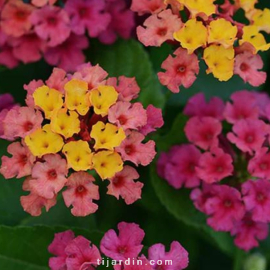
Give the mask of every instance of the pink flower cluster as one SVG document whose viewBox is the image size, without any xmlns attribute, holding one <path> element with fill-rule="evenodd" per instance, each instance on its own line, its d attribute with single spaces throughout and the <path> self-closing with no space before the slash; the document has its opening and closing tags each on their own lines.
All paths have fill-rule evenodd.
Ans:
<svg viewBox="0 0 270 270">
<path fill-rule="evenodd" d="M 57 0 L 32 0 L 32 3 L 25 3 L 21 0 L 11 0 L 9 1 L 2 1 L 0 23 L 0 64 L 13 68 L 21 62 L 26 63 L 35 62 L 44 57 L 45 61 L 51 65 L 60 67 L 68 71 L 74 71 L 75 67 L 84 62 L 85 58 L 83 50 L 89 47 L 89 43 L 86 32 L 90 38 L 98 38 L 102 43 L 109 44 L 114 43 L 118 35 L 126 39 L 130 37 L 135 23 L 134 18 L 134 14 L 127 8 L 125 0 L 65 0 L 64 7 L 55 5 Z"/>
<path fill-rule="evenodd" d="M 150 105 L 145 110 L 140 102 L 130 103 L 139 96 L 140 89 L 135 79 L 122 76 L 118 78 L 107 78 L 107 72 L 97 65 L 84 64 L 73 74 L 67 74 L 63 69 L 55 68 L 45 85 L 42 80 L 32 81 L 23 87 L 27 91 L 26 106 L 16 107 L 6 111 L 4 117 L 0 118 L 1 138 L 13 141 L 18 140 L 9 145 L 7 150 L 11 157 L 3 156 L 0 172 L 6 179 L 26 177 L 23 184 L 23 190 L 30 192 L 27 196 L 21 196 L 21 203 L 25 211 L 34 216 L 41 216 L 43 206 L 48 210 L 57 203 L 57 194 L 65 189 L 62 194 L 67 207 L 73 206 L 71 213 L 76 216 L 85 216 L 95 212 L 99 207 L 93 200 L 99 200 L 99 192 L 94 177 L 85 170 L 73 168 L 68 158 L 68 154 L 63 152 L 61 147 L 57 152 L 40 155 L 35 155 L 26 144 L 25 137 L 36 132 L 42 132 L 36 139 L 36 147 L 47 148 L 54 144 L 58 147 L 56 139 L 42 141 L 41 136 L 56 136 L 67 145 L 71 142 L 78 142 L 94 154 L 105 153 L 101 150 L 94 150 L 94 140 L 90 135 L 94 125 L 98 123 L 107 123 L 109 118 L 111 122 L 118 126 L 126 136 L 117 148 L 109 153 L 115 153 L 101 164 L 99 168 L 89 166 L 87 169 L 95 169 L 104 181 L 106 178 L 109 182 L 107 193 L 117 198 L 122 197 L 128 205 L 141 198 L 143 183 L 136 181 L 139 177 L 136 168 L 122 163 L 128 161 L 136 166 L 141 165 L 146 166 L 152 161 L 156 154 L 154 140 L 144 143 L 145 136 L 163 125 L 161 110 Z M 100 86 L 110 86 L 118 95 L 114 105 L 109 108 L 108 115 L 102 116 L 94 113 L 93 108 L 88 107 L 84 115 L 78 115 L 79 132 L 67 139 L 59 134 L 48 130 L 49 124 L 46 125 L 47 129 L 41 129 L 43 122 L 49 123 L 44 118 L 44 111 L 35 104 L 33 96 L 37 88 L 40 93 L 41 86 L 51 90 L 50 94 L 45 92 L 42 100 L 46 105 L 46 97 L 51 98 L 51 102 L 57 101 L 52 95 L 60 95 L 60 102 L 63 103 L 64 88 L 67 83 L 72 83 L 78 79 L 88 87 L 88 97 L 90 91 L 95 91 Z M 86 159 L 87 164 L 92 162 L 87 152 L 78 148 L 78 154 L 74 148 L 74 159 Z M 79 101 L 82 89 L 75 83 L 74 99 Z M 107 170 L 111 177 L 102 177 L 100 171 Z M 118 165 L 119 159 L 122 167 L 116 171 L 114 167 Z M 110 166 L 111 159 L 116 155 L 117 160 Z M 70 114 L 76 114 L 76 111 L 69 111 Z M 69 127 L 72 130 L 72 120 Z M 74 160 L 80 164 L 80 160 Z M 109 137 L 115 135 L 111 133 Z M 117 172 L 113 175 L 113 170 Z"/>
<path fill-rule="evenodd" d="M 183 248 L 179 242 L 175 241 L 171 242 L 170 250 L 166 252 L 164 244 L 155 244 L 148 249 L 148 256 L 140 255 L 143 248 L 142 241 L 145 235 L 144 231 L 136 223 L 130 223 L 122 222 L 118 224 L 119 235 L 112 229 L 106 232 L 100 243 L 100 249 L 102 253 L 112 260 L 110 263 L 115 270 L 151 270 L 155 269 L 174 270 L 181 270 L 187 267 L 189 262 L 188 257 L 188 252 Z M 75 237 L 74 233 L 71 230 L 55 234 L 54 240 L 50 245 L 48 249 L 55 257 L 50 258 L 49 265 L 51 270 L 67 269 L 70 270 L 93 270 L 100 265 L 104 265 L 108 267 L 107 262 L 102 259 L 99 249 L 87 239 L 82 236 Z M 172 264 L 168 265 L 165 260 L 171 260 Z M 125 263 L 128 259 L 130 263 Z M 141 264 L 137 262 L 141 260 Z"/>
<path fill-rule="evenodd" d="M 226 81 L 234 75 L 240 76 L 245 82 L 257 87 L 266 82 L 266 72 L 260 71 L 263 67 L 263 62 L 261 58 L 257 53 L 256 42 L 252 43 L 252 38 L 256 37 L 259 45 L 264 39 L 261 33 L 255 31 L 265 30 L 269 34 L 269 22 L 267 22 L 267 28 L 256 24 L 254 32 L 251 36 L 251 40 L 246 39 L 243 29 L 245 25 L 234 20 L 234 16 L 239 9 L 244 9 L 246 13 L 246 17 L 250 23 L 246 28 L 253 27 L 254 21 L 253 14 L 261 12 L 259 18 L 263 20 L 263 12 L 253 8 L 255 1 L 249 4 L 226 0 L 223 5 L 215 4 L 213 0 L 188 1 L 182 0 L 132 0 L 131 10 L 141 15 L 148 16 L 141 26 L 137 26 L 137 35 L 140 42 L 146 46 L 152 46 L 159 47 L 165 42 L 177 46 L 177 49 L 165 59 L 161 66 L 164 71 L 157 73 L 161 84 L 165 86 L 174 93 L 178 93 L 180 85 L 186 88 L 191 87 L 199 73 L 199 61 L 204 60 L 208 67 L 206 74 L 211 73 L 221 81 Z M 235 33 L 230 36 L 230 30 L 223 25 L 216 25 L 215 28 L 210 24 L 221 21 L 226 22 L 231 28 L 235 28 Z M 236 47 L 234 47 L 233 41 L 240 39 L 244 37 Z M 209 5 L 213 6 L 213 11 L 207 14 L 207 9 Z M 183 30 L 180 40 L 176 35 L 181 30 Z M 245 6 L 251 6 L 249 11 L 245 9 Z M 213 31 L 213 38 L 209 33 Z M 209 49 L 209 55 L 205 52 Z M 196 27 L 192 24 L 196 22 Z M 201 58 L 202 51 L 204 53 Z"/>
<path fill-rule="evenodd" d="M 270 127 L 270 99 L 267 94 L 242 90 L 232 94 L 231 101 L 224 104 L 222 100 L 215 97 L 206 102 L 202 93 L 197 94 L 190 99 L 184 110 L 184 114 L 190 117 L 187 122 L 184 130 L 189 143 L 172 147 L 168 153 L 162 153 L 158 161 L 158 174 L 167 180 L 170 185 L 177 189 L 183 186 L 193 189 L 190 196 L 196 208 L 207 215 L 207 224 L 217 231 L 230 232 L 235 238 L 235 244 L 246 251 L 258 245 L 258 241 L 266 238 L 268 234 L 268 224 L 270 220 Z"/>
</svg>

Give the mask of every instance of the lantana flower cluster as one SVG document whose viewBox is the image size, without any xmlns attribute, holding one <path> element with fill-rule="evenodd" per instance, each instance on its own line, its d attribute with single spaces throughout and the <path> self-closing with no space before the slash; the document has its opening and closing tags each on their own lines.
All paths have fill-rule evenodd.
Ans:
<svg viewBox="0 0 270 270">
<path fill-rule="evenodd" d="M 173 241 L 170 246 L 170 250 L 166 251 L 165 246 L 161 243 L 152 245 L 148 250 L 148 256 L 141 254 L 144 245 L 142 243 L 145 233 L 137 224 L 122 222 L 118 224 L 118 234 L 112 229 L 105 233 L 100 243 L 100 249 L 83 236 L 75 236 L 71 230 L 55 234 L 53 242 L 49 245 L 48 249 L 51 254 L 56 256 L 49 259 L 49 265 L 51 270 L 67 269 L 72 270 L 95 269 L 99 266 L 108 267 L 112 265 L 114 270 L 147 270 L 160 269 L 181 270 L 187 267 L 189 262 L 188 257 L 188 252 L 183 248 L 179 242 Z M 101 252 L 112 260 L 108 261 L 101 257 Z"/>
<path fill-rule="evenodd" d="M 137 27 L 138 40 L 146 46 L 160 46 L 165 42 L 175 43 L 178 47 L 162 64 L 161 68 L 166 71 L 158 73 L 159 81 L 173 92 L 177 93 L 181 84 L 187 89 L 193 84 L 199 72 L 199 59 L 201 58 L 207 65 L 207 74 L 212 73 L 214 77 L 221 81 L 228 81 L 234 74 L 238 75 L 246 82 L 254 86 L 258 86 L 264 83 L 266 79 L 266 73 L 258 70 L 263 69 L 263 62 L 258 52 L 269 50 L 270 46 L 265 40 L 264 33 L 270 33 L 270 10 L 266 8 L 262 10 L 255 8 L 257 0 L 225 0 L 222 5 L 215 4 L 216 0 L 133 0 L 131 9 L 141 15 L 150 15 L 144 22 L 142 26 Z M 244 12 L 248 25 L 234 20 L 235 16 L 241 10 Z"/>
<path fill-rule="evenodd" d="M 64 1 L 50 0 L 34 0 L 30 1 L 16 0 L 0 0 L 0 64 L 13 68 L 19 64 L 19 62 L 28 63 L 35 62 L 44 57 L 45 61 L 51 65 L 60 67 L 68 71 L 74 71 L 74 67 L 85 62 L 85 57 L 82 50 L 89 48 L 89 43 L 87 35 L 91 38 L 98 38 L 103 44 L 110 44 L 114 43 L 118 35 L 126 39 L 130 38 L 133 29 L 135 24 L 134 13 L 129 10 L 125 0 L 68 0 Z"/>
<path fill-rule="evenodd" d="M 190 197 L 197 209 L 207 215 L 207 224 L 217 231 L 230 232 L 235 238 L 235 245 L 242 249 L 248 250 L 259 245 L 258 241 L 266 238 L 268 234 L 268 227 L 270 220 L 270 140 L 270 99 L 267 94 L 243 90 L 231 94 L 231 101 L 225 104 L 221 99 L 214 97 L 207 103 L 201 92 L 190 99 L 184 110 L 184 114 L 190 117 L 184 129 L 188 143 L 173 146 L 168 153 L 162 153 L 158 162 L 158 174 L 166 179 L 168 183 L 176 189 L 184 187 L 192 189 Z"/>
<path fill-rule="evenodd" d="M 6 179 L 26 177 L 23 184 L 23 190 L 30 192 L 27 196 L 21 196 L 22 207 L 33 216 L 41 215 L 41 208 L 45 207 L 47 211 L 57 203 L 57 194 L 66 189 L 62 193 L 64 201 L 67 207 L 72 206 L 72 214 L 76 216 L 85 216 L 95 212 L 99 207 L 93 200 L 99 200 L 99 192 L 93 175 L 98 174 L 102 180 L 108 179 L 108 194 L 123 198 L 127 204 L 131 204 L 140 198 L 143 184 L 136 180 L 140 177 L 136 170 L 130 164 L 147 166 L 155 156 L 155 142 L 151 140 L 144 142 L 146 135 L 163 125 L 161 110 L 149 105 L 145 110 L 140 102 L 130 102 L 139 96 L 140 89 L 134 78 L 129 78 L 122 76 L 118 78 L 107 78 L 107 73 L 98 65 L 83 64 L 74 74 L 68 74 L 63 70 L 56 68 L 45 84 L 41 79 L 24 86 L 27 91 L 26 106 L 11 108 L 2 121 L 3 134 L 1 137 L 8 140 L 17 140 L 8 146 L 8 152 L 12 157 L 3 156 L 0 171 Z"/>
</svg>

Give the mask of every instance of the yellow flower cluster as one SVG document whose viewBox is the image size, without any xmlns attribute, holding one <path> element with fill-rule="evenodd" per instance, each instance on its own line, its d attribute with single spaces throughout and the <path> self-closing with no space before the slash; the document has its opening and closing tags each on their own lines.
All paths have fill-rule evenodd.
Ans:
<svg viewBox="0 0 270 270">
<path fill-rule="evenodd" d="M 54 89 L 44 86 L 37 88 L 33 94 L 35 105 L 44 112 L 44 115 L 46 124 L 41 128 L 26 137 L 24 141 L 34 156 L 41 157 L 46 154 L 54 154 L 60 152 L 66 157 L 69 167 L 76 171 L 85 171 L 93 168 L 103 180 L 114 176 L 115 174 L 123 169 L 123 162 L 120 155 L 114 149 L 119 146 L 126 137 L 124 130 L 110 123 L 106 123 L 99 121 L 93 125 L 90 135 L 91 141 L 76 140 L 76 134 L 79 134 L 81 130 L 81 123 L 80 119 L 85 116 L 92 110 L 94 113 L 103 117 L 107 116 L 110 107 L 115 104 L 118 98 L 118 93 L 113 86 L 101 85 L 96 88 L 89 90 L 87 82 L 75 79 L 66 83 L 64 88 L 65 92 L 64 94 Z"/>
<path fill-rule="evenodd" d="M 183 48 L 187 49 L 188 53 L 191 54 L 198 48 L 204 48 L 203 58 L 205 61 L 208 67 L 207 73 L 213 73 L 213 76 L 217 78 L 221 81 L 227 81 L 233 76 L 235 52 L 234 45 L 240 45 L 247 43 L 254 47 L 254 53 L 268 50 L 270 46 L 266 41 L 261 31 L 264 31 L 270 34 L 270 10 L 268 9 L 260 10 L 255 8 L 256 0 L 237 0 L 234 5 L 238 8 L 242 8 L 245 12 L 246 16 L 250 21 L 250 25 L 244 26 L 242 30 L 242 36 L 233 20 L 230 21 L 226 19 L 217 16 L 214 20 L 212 16 L 214 14 L 218 15 L 217 5 L 215 5 L 214 0 L 177 0 L 180 5 L 180 11 L 184 6 L 190 13 L 190 17 L 179 30 L 174 33 L 174 39 L 179 42 Z"/>
</svg>

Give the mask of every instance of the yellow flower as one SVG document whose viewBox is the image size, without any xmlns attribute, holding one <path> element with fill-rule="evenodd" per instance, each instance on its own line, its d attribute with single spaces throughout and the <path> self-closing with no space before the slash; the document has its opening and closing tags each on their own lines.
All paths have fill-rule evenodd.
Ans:
<svg viewBox="0 0 270 270">
<path fill-rule="evenodd" d="M 91 168 L 92 168 L 92 160 L 93 154 L 87 142 L 85 141 L 80 140 L 78 141 L 72 141 L 65 144 L 62 151 L 65 155 L 67 159 L 68 165 L 76 171 L 85 171 Z"/>
<path fill-rule="evenodd" d="M 110 151 L 101 151 L 93 155 L 93 167 L 102 179 L 112 178 L 115 174 L 123 169 L 123 162 L 120 155 L 116 152 Z"/>
<path fill-rule="evenodd" d="M 230 79 L 233 75 L 234 65 L 234 51 L 233 47 L 227 49 L 225 48 L 221 45 L 211 45 L 204 50 L 204 55 L 203 57 L 208 67 L 207 73 L 213 73 L 213 76 L 221 81 L 226 81 Z"/>
<path fill-rule="evenodd" d="M 253 15 L 252 14 L 253 25 L 257 26 L 259 30 L 260 31 L 264 31 L 270 34 L 270 9 L 264 8 L 266 9 L 262 10 L 256 9 Z"/>
<path fill-rule="evenodd" d="M 211 22 L 208 27 L 209 32 L 208 39 L 208 43 L 218 43 L 222 45 L 226 48 L 233 46 L 234 42 L 236 39 L 237 31 L 237 27 L 232 25 L 230 22 L 222 18 L 223 19 L 218 19 Z"/>
<path fill-rule="evenodd" d="M 99 115 L 103 116 L 103 117 L 107 115 L 108 113 L 109 108 L 114 104 L 115 104 L 118 98 L 118 94 L 114 87 L 104 85 L 100 86 L 96 89 L 91 90 L 90 95 L 90 101 L 94 108 L 94 112 Z"/>
<path fill-rule="evenodd" d="M 35 131 L 31 134 L 25 137 L 25 142 L 28 147 L 33 155 L 39 157 L 40 157 L 46 154 L 54 154 L 60 151 L 62 148 L 64 144 L 63 139 L 60 135 L 53 133 L 50 128 L 50 124 L 46 125 L 41 129 L 39 129 Z"/>
<path fill-rule="evenodd" d="M 239 43 L 240 43 L 241 46 L 244 42 L 247 42 L 253 45 L 256 50 L 256 52 L 261 51 L 267 51 L 270 47 L 270 42 L 268 45 L 264 37 L 259 31 L 258 27 L 254 25 L 250 26 L 247 26 L 243 27 L 243 34 L 242 38 Z"/>
<path fill-rule="evenodd" d="M 119 146 L 126 136 L 124 131 L 121 127 L 119 128 L 113 124 L 107 123 L 106 126 L 103 122 L 99 121 L 92 128 L 92 130 L 90 136 L 95 139 L 95 144 L 94 146 L 95 150 L 101 149 L 105 149 L 112 150 L 116 147 Z"/>
<path fill-rule="evenodd" d="M 59 110 L 63 105 L 62 93 L 54 89 L 51 89 L 47 86 L 42 86 L 38 88 L 37 88 L 33 94 L 34 101 L 36 106 L 40 107 L 44 112 L 45 114 L 45 118 L 50 119 L 52 114 L 55 110 Z"/>
<path fill-rule="evenodd" d="M 75 111 L 71 111 L 67 112 L 67 109 L 61 109 L 53 114 L 51 118 L 51 128 L 53 132 L 63 135 L 65 138 L 69 138 L 73 136 L 73 134 L 76 134 L 80 132 L 80 125 L 79 116 Z"/>
<path fill-rule="evenodd" d="M 258 1 L 259 0 L 238 0 L 239 4 L 239 6 L 247 12 L 250 12 L 248 11 L 253 10 L 255 5 Z"/>
<path fill-rule="evenodd" d="M 215 3 L 214 5 L 215 0 L 177 0 L 179 3 L 184 5 L 190 11 L 192 18 L 196 17 L 198 14 L 203 13 L 207 16 L 209 16 L 215 13 L 216 9 Z"/>
<path fill-rule="evenodd" d="M 193 53 L 196 49 L 202 46 L 205 46 L 207 41 L 207 35 L 208 37 L 207 29 L 203 24 L 202 22 L 196 20 L 196 19 L 192 19 L 188 21 L 187 21 L 183 27 L 178 31 L 174 33 L 174 38 L 181 43 L 182 47 L 187 49 L 189 54 Z"/>
<path fill-rule="evenodd" d="M 66 105 L 69 110 L 75 110 L 81 115 L 86 115 L 91 105 L 89 99 L 88 86 L 87 82 L 78 80 L 76 79 L 72 79 L 72 80 L 65 84 L 65 99 Z"/>
</svg>

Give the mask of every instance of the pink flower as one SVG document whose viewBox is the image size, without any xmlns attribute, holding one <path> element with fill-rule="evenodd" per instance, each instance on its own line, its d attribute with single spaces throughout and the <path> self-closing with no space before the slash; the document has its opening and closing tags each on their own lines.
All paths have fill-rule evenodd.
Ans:
<svg viewBox="0 0 270 270">
<path fill-rule="evenodd" d="M 29 18 L 31 14 L 34 10 L 34 7 L 29 4 L 27 4 L 20 0 L 10 0 L 8 1 L 7 1 L 3 8 L 1 12 L 1 28 L 4 33 L 10 36 L 19 37 L 23 35 L 24 34 L 28 33 L 32 26 L 31 22 L 30 22 Z"/>
<path fill-rule="evenodd" d="M 35 193 L 40 196 L 48 199 L 52 199 L 64 186 L 66 184 L 67 180 L 66 176 L 68 172 L 66 160 L 62 159 L 60 155 L 54 155 L 50 154 L 52 155 L 47 155 L 43 157 L 44 162 L 36 162 L 32 170 L 32 176 L 33 180 L 30 181 L 30 189 Z"/>
<path fill-rule="evenodd" d="M 71 213 L 75 216 L 86 216 L 97 211 L 99 205 L 93 203 L 93 199 L 95 200 L 99 200 L 98 186 L 94 185 L 93 182 L 95 179 L 91 175 L 86 172 L 76 172 L 71 174 L 66 185 L 69 188 L 62 193 L 65 203 L 67 207 L 73 206 Z"/>
<path fill-rule="evenodd" d="M 49 267 L 53 270 L 66 269 L 66 261 L 67 255 L 65 251 L 65 249 L 75 237 L 73 232 L 70 230 L 60 233 L 56 233 L 54 237 L 53 242 L 49 245 L 48 250 L 51 254 L 56 255 L 56 257 L 53 257 L 49 259 Z"/>
<path fill-rule="evenodd" d="M 242 186 L 243 201 L 244 201 L 247 211 L 251 211 L 251 215 L 253 220 L 257 222 L 262 222 L 266 223 L 270 221 L 270 183 L 268 180 L 260 179 L 259 179 L 254 181 L 250 180 L 244 183 Z"/>
<path fill-rule="evenodd" d="M 40 216 L 42 212 L 41 210 L 44 206 L 47 212 L 48 212 L 50 208 L 54 206 L 57 202 L 56 195 L 54 198 L 50 199 L 43 198 L 32 192 L 29 195 L 25 196 L 21 196 L 20 201 L 22 206 L 24 210 L 33 216 Z"/>
<path fill-rule="evenodd" d="M 137 102 L 132 104 L 129 102 L 125 102 L 119 101 L 109 109 L 109 111 L 108 118 L 110 122 L 115 124 L 118 126 L 123 128 L 124 130 L 129 129 L 134 129 L 138 130 L 142 126 L 146 125 L 147 121 L 147 114 L 143 107 L 141 103 Z"/>
<path fill-rule="evenodd" d="M 234 93 L 231 95 L 231 99 L 233 102 L 233 104 L 229 103 L 230 102 L 226 103 L 226 105 L 224 113 L 225 118 L 229 123 L 234 124 L 238 121 L 244 119 L 258 119 L 259 113 L 259 109 L 256 103 L 256 99 L 254 93 L 246 90 L 242 90 L 244 91 L 239 91 Z"/>
<path fill-rule="evenodd" d="M 24 63 L 28 63 L 35 62 L 41 59 L 42 57 L 42 53 L 45 51 L 46 47 L 45 42 L 38 37 L 35 33 L 32 33 L 24 35 L 22 37 L 15 39 L 11 42 L 11 45 L 13 49 L 13 53 L 16 58 Z"/>
<path fill-rule="evenodd" d="M 111 18 L 109 14 L 104 12 L 105 10 L 105 0 L 69 0 L 65 5 L 65 9 L 71 19 L 71 28 L 74 33 L 78 35 L 83 35 L 86 29 L 90 37 L 97 37 L 102 31 L 106 30 Z"/>
<path fill-rule="evenodd" d="M 239 54 L 235 57 L 235 60 L 234 73 L 238 75 L 246 82 L 247 82 L 252 85 L 252 86 L 257 87 L 264 83 L 265 83 L 267 75 L 266 72 L 261 71 L 257 71 L 263 68 L 263 62 L 260 56 L 261 55 L 255 54 L 255 55 L 250 52 L 246 51 L 246 52 Z"/>
<path fill-rule="evenodd" d="M 129 166 L 124 166 L 123 170 L 115 175 L 114 177 L 109 179 L 110 181 L 107 194 L 112 195 L 119 199 L 119 195 L 120 196 L 124 199 L 126 204 L 131 204 L 141 198 L 141 193 L 143 185 L 143 183 L 139 182 L 134 182 L 134 180 L 138 179 L 139 175 L 135 169 Z"/>
<path fill-rule="evenodd" d="M 145 137 L 141 133 L 134 131 L 130 132 L 126 132 L 127 137 L 126 138 L 116 150 L 121 153 L 121 155 L 124 161 L 128 161 L 127 160 L 132 162 L 136 165 L 140 164 L 143 166 L 147 166 L 154 158 L 156 154 L 155 147 L 155 142 L 151 140 L 144 144 L 141 142 L 143 141 Z"/>
<path fill-rule="evenodd" d="M 7 138 L 25 137 L 36 130 L 41 127 L 41 122 L 42 124 L 43 118 L 41 112 L 28 107 L 15 107 L 8 112 L 4 120 L 3 119 L 4 132 L 4 136 Z"/>
<path fill-rule="evenodd" d="M 140 15 L 151 13 L 158 13 L 162 10 L 166 8 L 166 5 L 165 5 L 163 0 L 132 0 L 131 10 L 138 13 Z"/>
<path fill-rule="evenodd" d="M 35 10 L 32 14 L 30 18 L 34 26 L 34 30 L 39 37 L 47 42 L 48 46 L 54 47 L 64 42 L 70 35 L 70 23 L 68 15 L 62 8 L 54 6 L 45 6 L 40 9 Z"/>
<path fill-rule="evenodd" d="M 236 221 L 240 221 L 243 217 L 245 212 L 245 209 L 241 199 L 241 195 L 239 191 L 234 188 L 224 185 L 214 186 L 213 192 L 216 193 L 210 198 L 206 202 L 205 206 L 206 214 L 211 215 L 207 220 L 207 224 L 217 231 L 228 231 L 232 230 Z"/>
<path fill-rule="evenodd" d="M 113 0 L 108 2 L 106 2 L 106 10 L 111 16 L 111 21 L 108 26 L 98 37 L 101 42 L 107 44 L 111 44 L 115 42 L 117 38 L 117 33 L 121 37 L 125 39 L 127 39 L 131 37 L 132 31 L 135 25 L 135 17 L 133 12 L 129 10 L 126 6 L 126 1 L 124 0 Z"/>
<path fill-rule="evenodd" d="M 255 91 L 251 92 L 253 93 L 255 100 L 255 107 L 256 105 L 259 109 L 259 117 L 266 119 L 270 118 L 269 117 L 270 99 L 269 95 L 265 92 L 260 92 Z"/>
<path fill-rule="evenodd" d="M 190 197 L 193 202 L 194 206 L 200 211 L 204 213 L 206 213 L 206 205 L 207 201 L 215 195 L 215 193 L 214 189 L 216 185 L 203 183 L 202 188 L 197 188 L 192 190 L 191 194 L 190 192 Z"/>
<path fill-rule="evenodd" d="M 14 99 L 12 95 L 8 93 L 4 93 L 6 94 L 0 94 L 0 112 L 5 109 L 11 109 L 15 104 L 15 103 Z"/>
<path fill-rule="evenodd" d="M 45 52 L 44 57 L 45 59 L 50 65 L 57 66 L 69 72 L 74 71 L 78 65 L 82 64 L 85 60 L 85 56 L 82 51 L 82 50 L 87 48 L 88 46 L 88 39 L 84 36 L 79 36 L 72 34 L 65 42 L 55 47 L 51 48 L 50 48 Z"/>
<path fill-rule="evenodd" d="M 175 16 L 169 8 L 157 14 L 153 14 L 144 21 L 143 26 L 145 27 L 139 26 L 137 28 L 137 35 L 140 42 L 147 46 L 156 46 L 158 47 L 166 41 L 169 40 L 173 40 L 173 33 L 177 31 L 181 28 L 182 23 L 180 19 L 176 14 Z"/>
<path fill-rule="evenodd" d="M 182 246 L 179 242 L 175 241 L 173 241 L 170 246 L 170 249 L 167 253 L 165 250 L 165 246 L 162 244 L 156 244 L 150 247 L 148 251 L 148 260 L 153 260 L 157 263 L 160 259 L 162 262 L 162 264 L 154 265 L 153 268 L 156 269 L 160 268 L 164 270 L 180 270 L 185 269 L 188 265 L 189 261 L 188 257 L 188 253 Z M 172 261 L 172 265 L 170 265 L 170 266 L 166 264 L 166 260 L 170 260 Z"/>
<path fill-rule="evenodd" d="M 185 126 L 184 131 L 189 141 L 194 144 L 205 150 L 207 150 L 213 147 L 217 147 L 218 145 L 218 136 L 221 132 L 222 130 L 222 126 L 220 122 L 216 119 L 212 117 L 193 117 L 188 120 L 188 121 Z"/>
<path fill-rule="evenodd" d="M 200 158 L 198 167 L 196 167 L 196 172 L 199 178 L 206 182 L 207 183 L 211 184 L 215 182 L 219 182 L 220 181 L 226 177 L 232 175 L 233 171 L 234 168 L 232 164 L 233 162 L 231 155 L 225 153 L 222 149 L 218 148 L 214 148 L 210 152 L 206 152 L 202 154 Z"/>
<path fill-rule="evenodd" d="M 262 148 L 256 152 L 256 155 L 251 159 L 250 160 L 248 164 L 248 171 L 253 177 L 257 177 L 261 178 L 270 179 L 270 153 L 266 153 L 268 152 L 268 148 L 264 147 Z"/>
<path fill-rule="evenodd" d="M 175 146 L 171 148 L 168 154 L 168 158 L 163 164 L 163 158 L 159 159 L 157 165 L 159 166 L 157 167 L 164 166 L 163 173 L 164 171 L 164 175 L 159 175 L 166 179 L 170 185 L 177 189 L 181 188 L 183 185 L 188 188 L 192 188 L 197 186 L 200 184 L 200 180 L 196 174 L 195 167 L 198 166 L 201 154 L 199 150 L 193 145 L 187 144 L 182 144 L 184 145 Z"/>
<path fill-rule="evenodd" d="M 232 231 L 231 230 L 231 234 L 236 236 L 234 242 L 236 246 L 247 251 L 259 245 L 258 240 L 263 240 L 267 238 L 268 232 L 268 224 L 260 222 L 256 222 L 252 220 L 249 214 L 245 214 L 247 215 L 240 221 L 236 223 Z"/>
<path fill-rule="evenodd" d="M 35 158 L 31 153 L 27 147 L 19 142 L 15 142 L 11 144 L 7 147 L 7 152 L 13 156 L 10 158 L 6 156 L 2 156 L 2 164 L 0 169 L 0 173 L 7 179 L 14 178 L 14 177 L 19 178 L 26 176 L 31 175 L 32 168 L 35 160 Z"/>
<path fill-rule="evenodd" d="M 144 231 L 135 223 L 130 223 L 122 222 L 118 224 L 119 235 L 117 235 L 115 231 L 111 229 L 107 232 L 105 234 L 101 241 L 100 248 L 101 250 L 106 256 L 115 260 L 124 260 L 128 258 L 136 258 L 141 251 L 143 247 L 141 243 L 145 235 Z"/>
<path fill-rule="evenodd" d="M 65 93 L 64 86 L 68 81 L 68 79 L 66 76 L 66 72 L 62 69 L 58 68 L 54 68 L 52 73 L 50 77 L 46 81 L 46 85 L 49 87 L 57 90 L 64 94 Z"/>
<path fill-rule="evenodd" d="M 203 93 L 198 93 L 191 97 L 188 102 L 184 109 L 184 114 L 190 117 L 197 116 L 201 117 L 205 117 L 207 116 L 215 118 L 219 120 L 223 120 L 224 117 L 223 114 L 225 107 L 224 103 L 220 98 L 216 97 L 212 97 L 207 104 L 205 97 Z"/>
<path fill-rule="evenodd" d="M 92 67 L 90 63 L 85 63 L 87 64 L 83 64 L 78 67 L 77 66 L 77 70 L 72 77 L 73 78 L 80 80 L 86 81 L 88 84 L 88 86 L 89 90 L 90 90 L 96 87 L 105 83 L 105 80 L 108 75 L 108 73 L 98 65 L 93 66 Z"/>
<path fill-rule="evenodd" d="M 11 46 L 4 44 L 6 45 L 2 46 L 0 44 L 0 64 L 9 68 L 10 69 L 12 69 L 16 67 L 19 63 L 19 62 L 15 57 L 13 54 L 13 51 Z"/>
<path fill-rule="evenodd" d="M 252 154 L 254 150 L 255 152 L 261 149 L 262 146 L 266 139 L 266 136 L 269 132 L 269 126 L 262 121 L 260 120 L 256 120 L 249 119 L 245 120 L 241 120 L 237 122 L 234 125 L 232 129 L 234 131 L 227 134 L 227 137 L 231 143 L 234 143 L 241 151 L 250 153 L 251 154 Z"/>
<path fill-rule="evenodd" d="M 108 85 L 114 86 L 116 90 L 119 94 L 118 99 L 120 101 L 130 101 L 137 98 L 139 94 L 140 90 L 140 88 L 137 83 L 135 78 L 128 78 L 124 76 L 121 76 L 117 78 L 114 77 L 110 78 L 106 81 L 107 86 Z"/>
<path fill-rule="evenodd" d="M 182 84 L 185 88 L 189 88 L 193 84 L 196 79 L 196 75 L 200 72 L 199 71 L 198 57 L 194 54 L 188 54 L 186 49 L 179 48 L 174 52 L 175 58 L 169 55 L 167 59 L 163 62 L 161 67 L 166 71 L 164 72 L 159 72 L 158 75 L 161 84 L 165 86 L 174 93 L 179 93 L 179 88 Z"/>
<path fill-rule="evenodd" d="M 95 266 L 97 266 L 97 261 L 102 259 L 99 251 L 97 247 L 95 245 L 91 244 L 90 246 L 91 242 L 82 236 L 78 236 L 69 243 L 65 249 L 65 252 L 67 255 L 66 261 L 67 269 L 76 270 L 74 269 L 83 270 L 92 270 L 96 269 Z"/>
<path fill-rule="evenodd" d="M 158 108 L 157 108 L 150 104 L 147 108 L 146 110 L 147 116 L 147 121 L 146 125 L 145 125 L 139 129 L 139 132 L 143 134 L 145 136 L 152 132 L 156 131 L 157 128 L 161 128 L 164 124 L 163 118 L 162 115 L 162 110 Z"/>
<path fill-rule="evenodd" d="M 28 85 L 24 84 L 24 88 L 27 92 L 27 96 L 25 101 L 28 107 L 35 107 L 35 103 L 33 98 L 33 94 L 36 89 L 44 85 L 43 81 L 41 80 L 35 81 L 37 80 L 32 80 Z"/>
<path fill-rule="evenodd" d="M 58 0 L 32 0 L 31 2 L 34 6 L 41 7 L 42 7 L 48 4 L 50 5 L 54 5 L 57 1 Z"/>
</svg>

